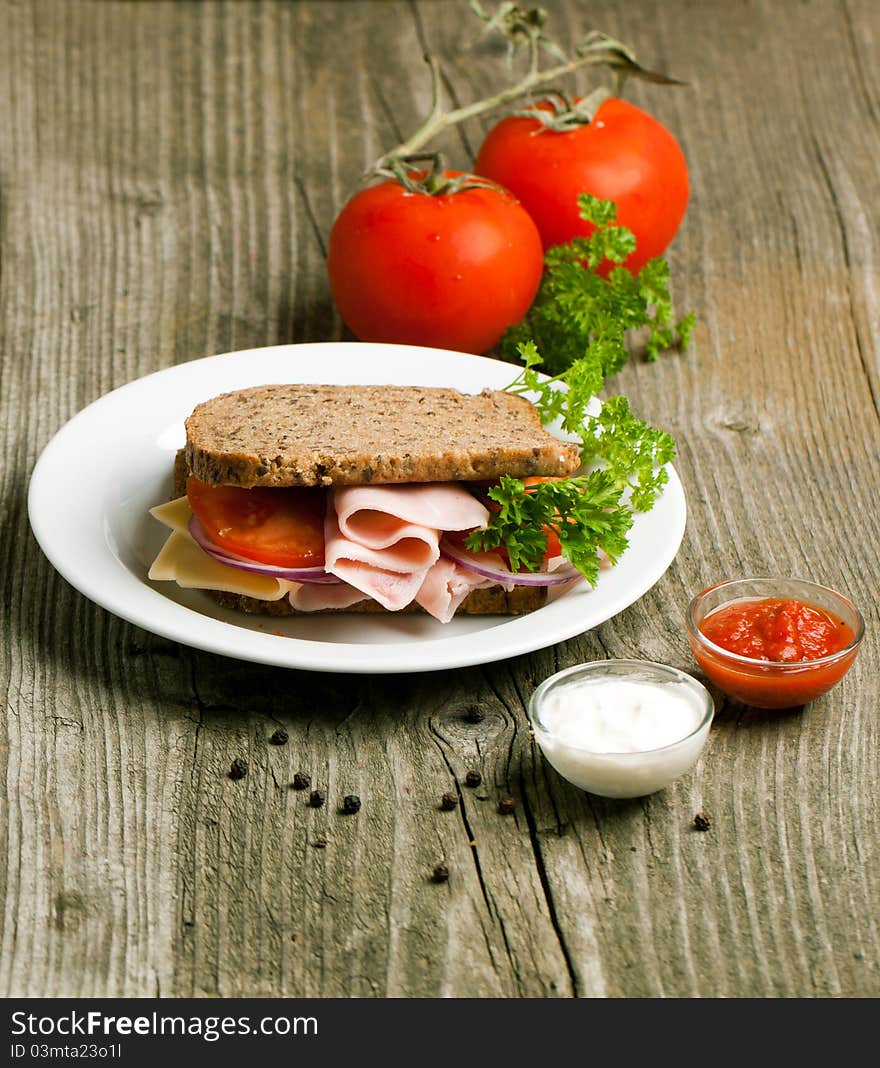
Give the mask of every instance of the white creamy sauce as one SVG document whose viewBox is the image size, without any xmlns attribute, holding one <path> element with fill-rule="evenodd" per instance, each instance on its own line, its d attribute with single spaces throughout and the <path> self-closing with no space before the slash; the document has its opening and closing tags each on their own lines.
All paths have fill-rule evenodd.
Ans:
<svg viewBox="0 0 880 1068">
<path fill-rule="evenodd" d="M 549 690 L 542 701 L 541 728 L 535 734 L 544 754 L 557 771 L 574 784 L 593 793 L 616 798 L 641 797 L 663 788 L 694 766 L 706 739 L 711 721 L 700 695 L 684 683 L 607 677 L 577 679 Z"/>
<path fill-rule="evenodd" d="M 547 695 L 542 713 L 544 724 L 559 743 L 594 753 L 635 753 L 664 747 L 682 739 L 694 730 L 702 717 L 703 709 L 698 696 L 685 687 L 672 684 L 605 678 L 592 680 L 582 679 L 557 688 Z"/>
</svg>

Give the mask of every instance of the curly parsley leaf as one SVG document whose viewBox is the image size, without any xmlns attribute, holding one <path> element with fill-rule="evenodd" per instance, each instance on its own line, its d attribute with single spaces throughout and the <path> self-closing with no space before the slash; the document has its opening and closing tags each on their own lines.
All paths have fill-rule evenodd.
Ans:
<svg viewBox="0 0 880 1068">
<path fill-rule="evenodd" d="M 578 198 L 581 217 L 595 226 L 592 234 L 549 249 L 545 257 L 545 274 L 535 300 L 525 320 L 507 330 L 500 347 L 502 357 L 515 362 L 520 345 L 533 340 L 544 354 L 550 374 L 562 372 L 576 361 L 590 356 L 600 364 L 605 377 L 618 371 L 628 360 L 626 336 L 629 331 L 646 328 L 645 354 L 650 361 L 672 347 L 686 348 L 695 322 L 693 312 L 675 323 L 669 289 L 669 267 L 663 258 L 649 260 L 636 275 L 620 265 L 637 246 L 632 231 L 616 224 L 616 204 L 585 194 Z M 615 264 L 604 278 L 597 270 L 608 263 Z"/>
<path fill-rule="evenodd" d="M 622 396 L 607 398 L 597 415 L 588 411 L 592 401 L 603 385 L 601 366 L 594 352 L 576 361 L 566 371 L 551 378 L 543 378 L 536 369 L 544 362 L 533 341 L 520 346 L 518 352 L 526 366 L 507 388 L 509 392 L 528 395 L 545 424 L 559 420 L 562 430 L 580 438 L 582 460 L 585 464 L 596 461 L 602 462 L 619 489 L 629 489 L 631 506 L 638 511 L 650 510 L 658 493 L 669 480 L 664 466 L 675 458 L 675 442 L 669 434 L 646 424 L 631 412 L 628 400 Z"/>
<path fill-rule="evenodd" d="M 576 567 L 592 586 L 597 581 L 601 550 L 613 564 L 627 547 L 627 534 L 633 522 L 632 511 L 621 503 L 622 490 L 608 471 L 598 470 L 587 475 L 540 483 L 527 489 L 522 480 L 505 475 L 487 494 L 499 506 L 487 529 L 470 533 L 465 543 L 470 551 L 491 551 L 502 546 L 508 551 L 511 570 L 539 571 L 542 567 L 547 549 L 547 531 L 554 531 L 559 539 L 562 555 Z"/>
<path fill-rule="evenodd" d="M 564 372 L 549 379 L 534 369 L 545 363 L 533 341 L 527 341 L 518 346 L 518 353 L 526 365 L 516 379 L 506 387 L 506 391 L 518 394 L 528 394 L 530 399 L 541 415 L 542 423 L 547 424 L 559 419 L 564 431 L 578 434 L 587 418 L 587 409 L 593 397 L 602 388 L 604 381 L 602 363 L 594 351 L 575 362 Z M 563 382 L 568 386 L 565 390 L 557 388 L 556 383 Z"/>
<path fill-rule="evenodd" d="M 596 583 L 600 550 L 613 562 L 626 547 L 634 512 L 650 510 L 668 480 L 666 465 L 674 459 L 675 445 L 670 435 L 637 419 L 624 396 L 611 397 L 598 409 L 595 400 L 609 375 L 621 369 L 628 359 L 627 332 L 644 328 L 646 357 L 651 361 L 673 346 L 687 347 L 696 320 L 692 312 L 675 324 L 669 290 L 669 267 L 661 257 L 651 260 L 635 275 L 621 265 L 636 247 L 633 232 L 616 224 L 616 205 L 585 194 L 578 199 L 582 217 L 595 227 L 589 235 L 549 249 L 545 257 L 546 270 L 536 299 L 525 320 L 505 333 L 500 354 L 509 359 L 521 359 L 525 366 L 507 390 L 530 397 L 545 424 L 555 422 L 580 440 L 582 463 L 600 465 L 591 474 L 527 486 L 520 480 L 506 476 L 488 494 L 497 507 L 485 530 L 472 533 L 465 544 L 475 552 L 506 548 L 512 570 L 540 570 L 546 557 L 548 530 L 557 533 L 563 554 L 592 585 Z"/>
<path fill-rule="evenodd" d="M 671 436 L 664 431 L 649 426 L 632 414 L 626 396 L 614 396 L 605 401 L 599 414 L 589 417 L 587 424 L 588 432 L 582 437 L 584 462 L 599 458 L 616 486 L 631 489 L 630 502 L 636 511 L 650 511 L 657 495 L 668 481 L 668 472 L 665 466 L 675 458 L 675 443 Z"/>
</svg>

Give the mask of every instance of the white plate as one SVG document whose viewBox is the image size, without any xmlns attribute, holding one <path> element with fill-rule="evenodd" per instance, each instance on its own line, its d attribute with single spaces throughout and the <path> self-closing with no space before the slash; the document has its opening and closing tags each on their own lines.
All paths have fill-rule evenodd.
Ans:
<svg viewBox="0 0 880 1068">
<path fill-rule="evenodd" d="M 299 616 L 286 619 L 251 616 L 220 608 L 205 594 L 147 580 L 147 571 L 168 531 L 148 515 L 148 508 L 170 497 L 173 455 L 184 442 L 183 421 L 197 404 L 222 392 L 262 384 L 292 382 L 450 386 L 466 392 L 505 387 L 517 373 L 509 363 L 439 350 L 348 342 L 275 346 L 210 357 L 166 369 L 128 384 L 97 400 L 67 423 L 47 445 L 36 466 L 29 489 L 29 516 L 37 541 L 52 564 L 80 592 L 109 611 L 145 629 L 190 646 L 246 660 L 294 668 L 339 672 L 395 673 L 454 668 L 500 660 L 554 644 L 595 627 L 636 601 L 663 575 L 676 554 L 684 532 L 686 509 L 681 483 L 671 467 L 669 483 L 651 513 L 636 516 L 627 551 L 616 567 L 603 573 L 595 590 L 583 583 L 550 599 L 543 608 L 520 618 L 461 616 L 444 626 L 421 614 Z"/>
</svg>

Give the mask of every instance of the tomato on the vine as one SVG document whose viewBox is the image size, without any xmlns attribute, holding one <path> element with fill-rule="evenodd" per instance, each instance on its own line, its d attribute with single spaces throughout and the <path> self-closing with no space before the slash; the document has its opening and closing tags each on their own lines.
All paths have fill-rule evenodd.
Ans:
<svg viewBox="0 0 880 1068">
<path fill-rule="evenodd" d="M 421 345 L 481 354 L 493 348 L 507 327 L 522 320 L 534 297 L 542 275 L 543 256 L 541 240 L 535 224 L 513 195 L 491 184 L 471 185 L 465 182 L 461 191 L 435 194 L 412 192 L 394 179 L 361 190 L 349 200 L 337 218 L 330 234 L 327 265 L 333 299 L 346 325 L 360 340 Z M 443 176 L 453 180 L 459 172 L 445 171 Z"/>
<path fill-rule="evenodd" d="M 689 192 L 687 164 L 676 139 L 661 123 L 634 105 L 616 98 L 608 98 L 599 106 L 591 122 L 560 132 L 544 128 L 535 118 L 512 116 L 503 119 L 490 130 L 477 157 L 475 171 L 510 189 L 534 219 L 546 248 L 592 232 L 593 227 L 579 215 L 578 195 L 584 193 L 616 202 L 618 224 L 633 230 L 638 246 L 623 264 L 635 272 L 649 260 L 663 253 L 677 231 L 685 213 Z M 540 102 L 539 107 L 551 109 L 549 102 Z"/>
</svg>

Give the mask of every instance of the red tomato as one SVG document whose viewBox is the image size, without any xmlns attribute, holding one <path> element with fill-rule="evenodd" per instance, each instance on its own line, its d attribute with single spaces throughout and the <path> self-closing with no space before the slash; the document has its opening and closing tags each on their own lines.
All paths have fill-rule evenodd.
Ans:
<svg viewBox="0 0 880 1068">
<path fill-rule="evenodd" d="M 251 560 L 286 568 L 318 567 L 324 564 L 324 519 L 326 492 L 322 489 L 293 487 L 244 489 L 239 487 L 208 485 L 193 477 L 187 479 L 187 495 L 191 508 L 211 541 L 219 548 Z"/>
<path fill-rule="evenodd" d="M 537 120 L 514 116 L 503 119 L 489 131 L 478 155 L 474 170 L 511 190 L 535 220 L 546 248 L 592 232 L 593 226 L 580 218 L 577 197 L 584 192 L 616 202 L 618 209 L 618 223 L 634 231 L 638 248 L 623 264 L 635 272 L 650 259 L 663 253 L 676 233 L 684 215 L 689 195 L 688 171 L 683 154 L 673 135 L 649 114 L 626 102 L 612 97 L 601 104 L 591 122 L 566 133 L 543 129 Z"/>
<path fill-rule="evenodd" d="M 347 203 L 336 220 L 329 238 L 328 271 L 333 298 L 346 325 L 360 340 L 423 345 L 484 354 L 498 342 L 507 327 L 523 319 L 536 293 L 542 273 L 542 244 L 534 222 L 511 194 L 493 187 L 471 188 L 452 194 L 431 195 L 407 192 L 397 181 L 387 181 L 360 191 Z"/>
</svg>

